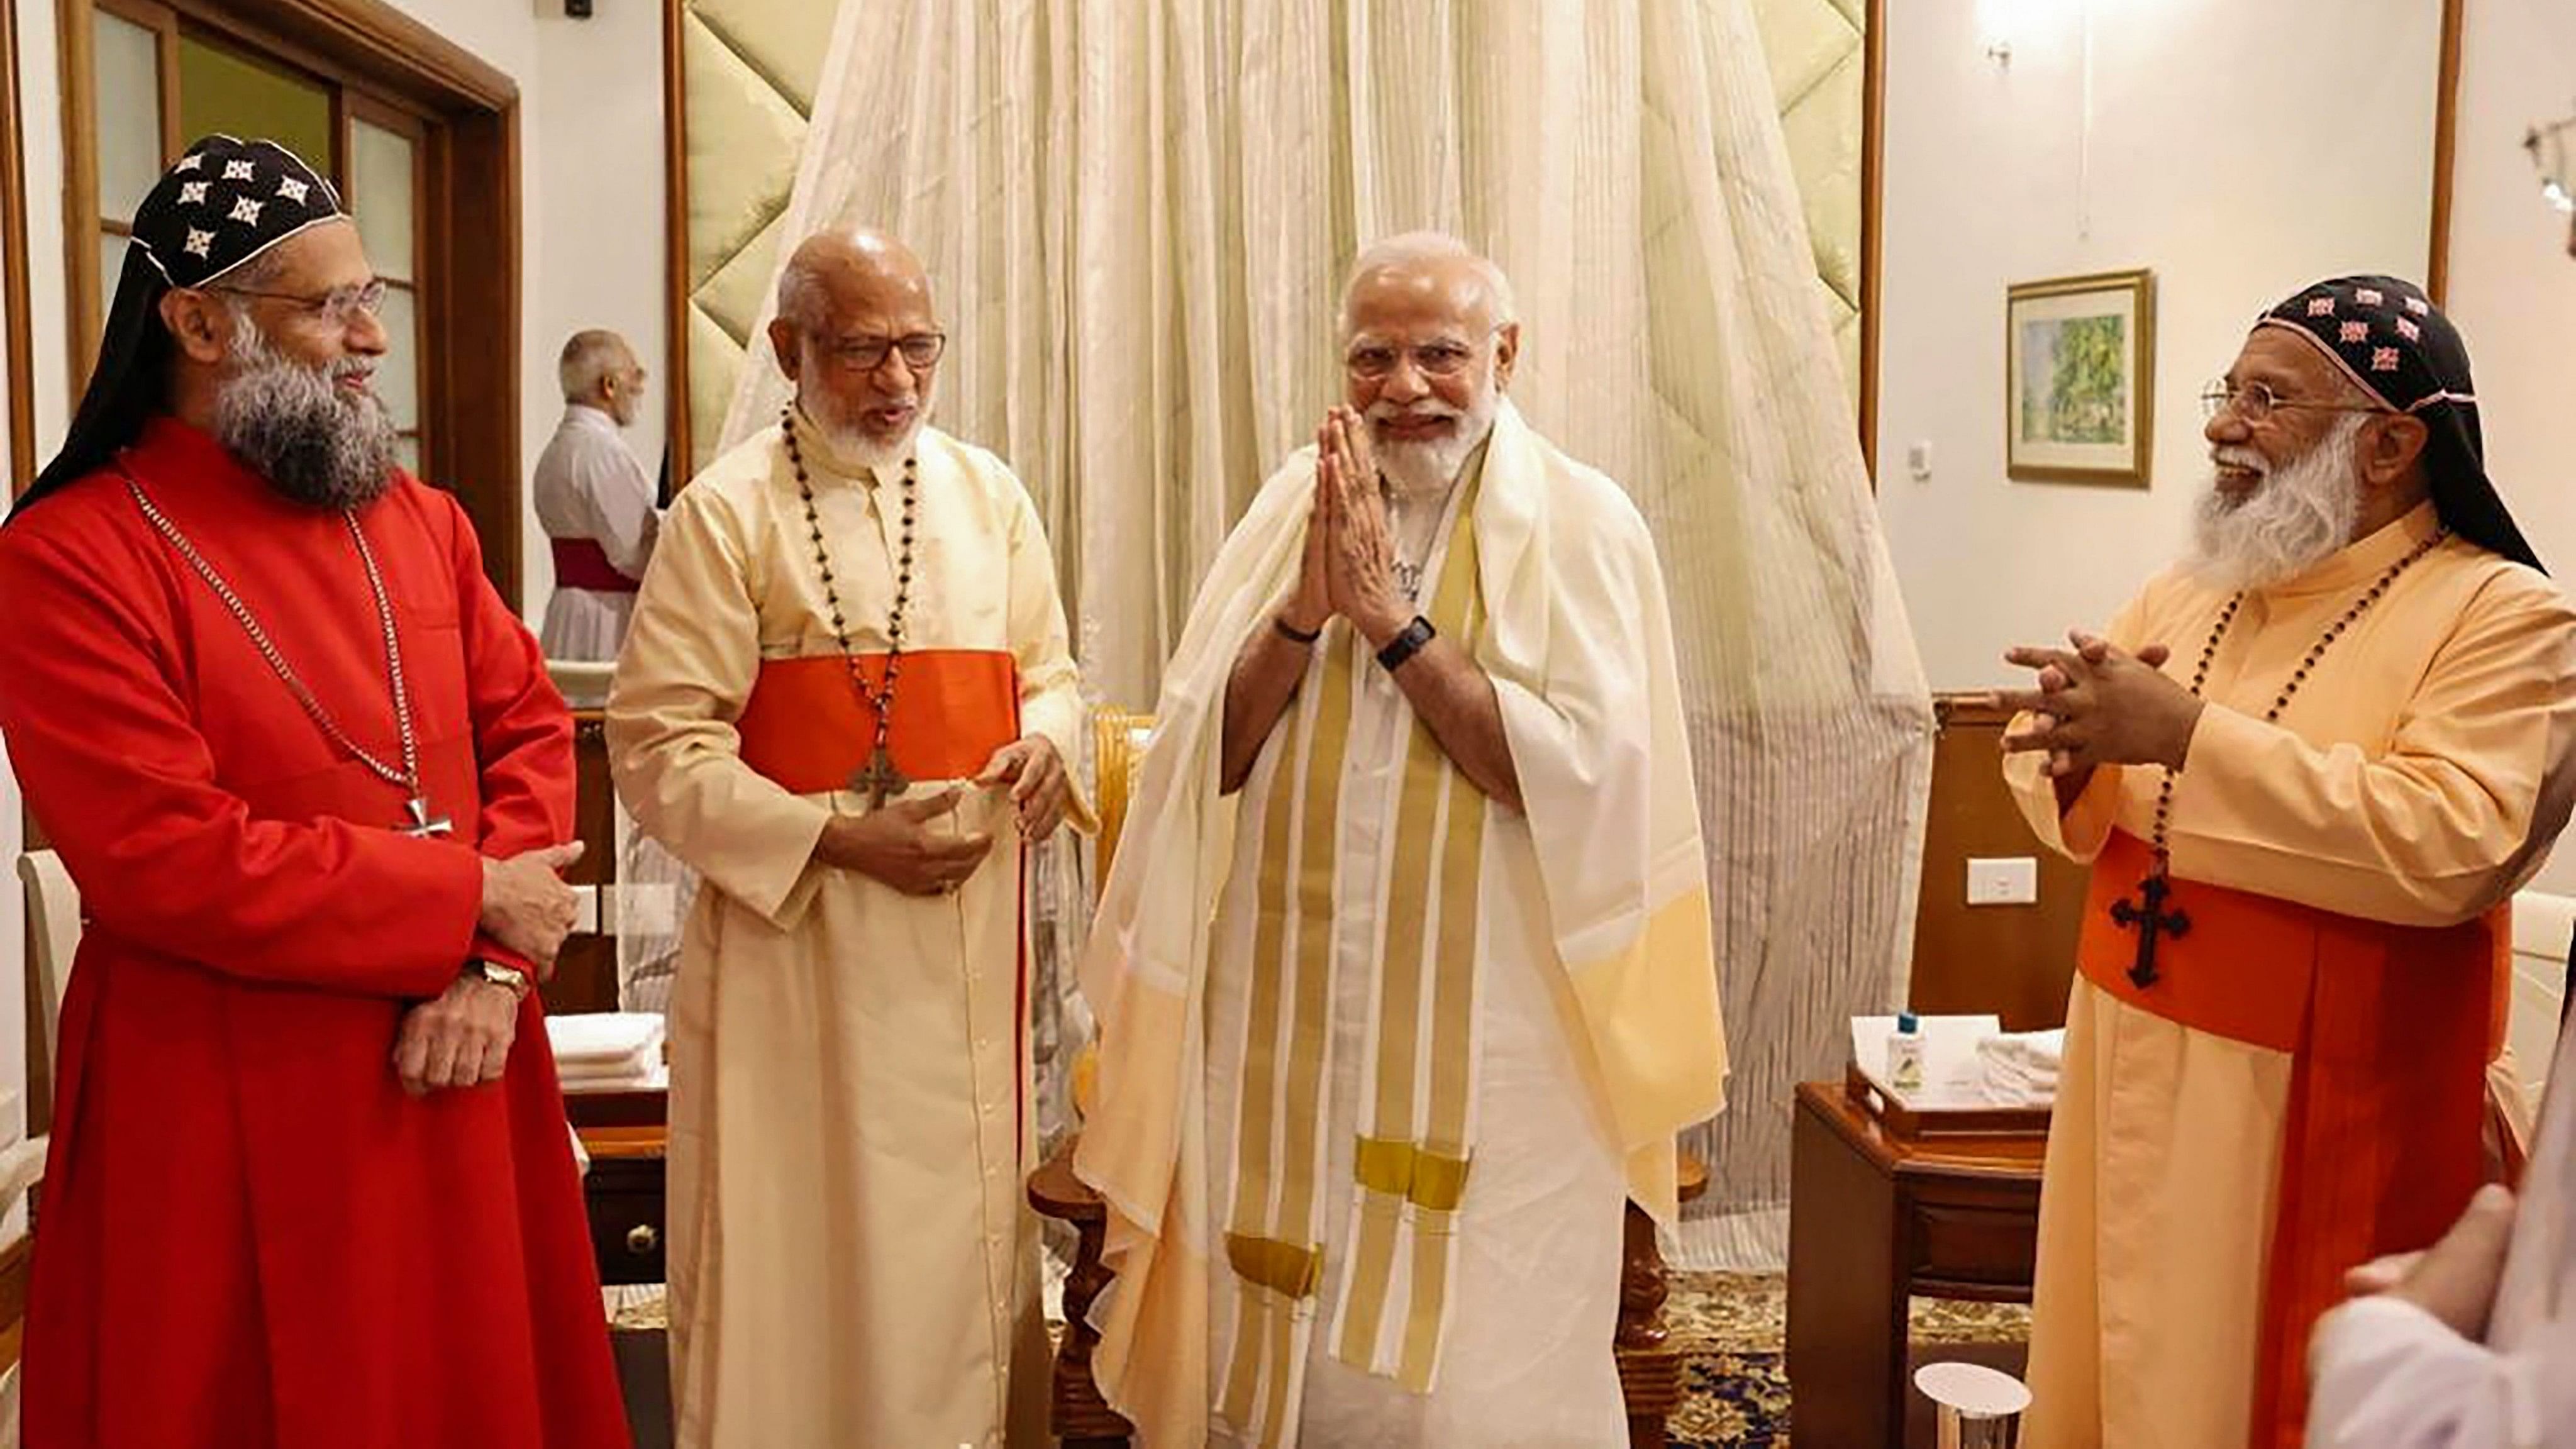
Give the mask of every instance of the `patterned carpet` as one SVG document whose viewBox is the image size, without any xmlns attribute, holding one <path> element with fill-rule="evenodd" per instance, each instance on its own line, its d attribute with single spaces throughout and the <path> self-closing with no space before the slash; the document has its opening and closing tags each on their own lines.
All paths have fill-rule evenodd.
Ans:
<svg viewBox="0 0 2576 1449">
<path fill-rule="evenodd" d="M 1777 1449 L 1788 1444 L 1789 1392 L 1784 1361 L 1785 1287 L 1779 1274 L 1674 1273 L 1666 1311 L 1673 1342 L 1685 1352 L 1685 1400 L 1668 1425 L 1673 1449 Z M 1912 1304 L 1912 1333 L 1917 1344 L 2026 1343 L 2029 1315 L 2024 1307 L 1917 1299 Z"/>
<path fill-rule="evenodd" d="M 1673 1343 L 1684 1352 L 1685 1400 L 1669 1423 L 1671 1449 L 1781 1449 L 1788 1444 L 1789 1393 L 1784 1361 L 1785 1285 L 1780 1274 L 1673 1273 L 1665 1312 Z M 2021 1307 L 1916 1299 L 1912 1306 L 1912 1334 L 1917 1345 L 2026 1343 L 2029 1313 Z M 663 1328 L 663 1291 L 658 1287 L 607 1290 L 609 1315 L 620 1329 L 648 1331 Z"/>
</svg>

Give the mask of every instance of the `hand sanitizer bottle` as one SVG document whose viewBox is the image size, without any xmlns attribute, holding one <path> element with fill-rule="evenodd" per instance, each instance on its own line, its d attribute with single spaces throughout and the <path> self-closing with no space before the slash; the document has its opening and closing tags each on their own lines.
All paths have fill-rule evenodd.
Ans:
<svg viewBox="0 0 2576 1449">
<path fill-rule="evenodd" d="M 1923 1041 L 1918 1017 L 1909 1011 L 1898 1015 L 1896 1030 L 1888 1041 L 1888 1081 L 1890 1086 L 1900 1091 L 1919 1090 L 1923 1084 Z"/>
</svg>

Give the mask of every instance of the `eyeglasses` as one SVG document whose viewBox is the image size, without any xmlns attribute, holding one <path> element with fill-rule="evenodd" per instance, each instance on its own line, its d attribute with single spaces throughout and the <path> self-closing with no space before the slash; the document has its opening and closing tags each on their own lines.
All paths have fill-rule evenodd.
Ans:
<svg viewBox="0 0 2576 1449">
<path fill-rule="evenodd" d="M 2205 417 L 2213 419 L 2232 405 L 2238 417 L 2249 425 L 2263 423 L 2275 410 L 2292 409 L 2363 413 L 2385 412 L 2390 410 L 2377 405 L 2343 404 L 2278 396 L 2266 383 L 2251 380 L 2231 387 L 2225 380 L 2212 380 L 2200 394 Z"/>
<path fill-rule="evenodd" d="M 875 336 L 844 339 L 829 349 L 829 355 L 836 364 L 848 370 L 862 373 L 875 372 L 890 356 L 899 352 L 907 368 L 917 372 L 935 365 L 943 355 L 946 341 L 944 332 L 920 332 L 894 338 Z"/>
<path fill-rule="evenodd" d="M 324 321 L 345 327 L 355 322 L 359 316 L 374 317 L 380 313 L 389 286 L 382 278 L 373 278 L 364 283 L 340 287 L 318 295 L 295 294 L 220 285 L 210 287 L 206 290 L 288 303 Z"/>
<path fill-rule="evenodd" d="M 1410 353 L 1415 370 L 1426 377 L 1449 379 L 1465 370 L 1478 354 L 1471 344 L 1447 340 L 1440 340 L 1409 348 L 1373 343 L 1353 347 L 1346 354 L 1344 366 L 1353 377 L 1371 381 L 1384 379 L 1393 373 L 1404 356 Z"/>
</svg>

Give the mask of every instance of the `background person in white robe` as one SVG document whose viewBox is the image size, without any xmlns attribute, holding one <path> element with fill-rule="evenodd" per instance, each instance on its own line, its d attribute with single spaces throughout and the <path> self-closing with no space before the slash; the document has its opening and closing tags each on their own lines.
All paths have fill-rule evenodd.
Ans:
<svg viewBox="0 0 2576 1449">
<path fill-rule="evenodd" d="M 538 518 L 551 543 L 555 581 L 540 632 L 547 658 L 576 661 L 613 661 L 623 641 L 636 592 L 652 551 L 659 523 L 654 482 L 619 436 L 639 415 L 646 375 L 626 341 L 614 332 L 593 329 L 577 333 L 565 343 L 558 370 L 567 410 L 536 465 L 532 492 Z"/>
<path fill-rule="evenodd" d="M 608 745 L 621 796 L 640 824 L 702 875 L 671 1001 L 670 1312 L 678 1443 L 687 1449 L 1042 1444 L 1048 1370 L 1033 1219 L 1021 1196 L 1034 1151 L 1024 999 L 1023 842 L 1044 839 L 1075 806 L 1064 766 L 1081 713 L 1051 557 L 1029 497 L 1000 459 L 922 424 L 944 342 L 921 263 L 898 241 L 864 231 L 809 238 L 784 268 L 772 339 L 796 392 L 780 423 L 724 455 L 684 490 L 665 527 L 606 709 Z"/>
<path fill-rule="evenodd" d="M 1158 724 L 1082 975 L 1102 1026 L 1098 1094 L 1075 1164 L 1112 1208 L 1099 1378 L 1150 1449 L 1202 1444 L 1597 1449 L 1626 1442 L 1613 1348 L 1626 1198 L 1672 1218 L 1676 1130 L 1719 1111 L 1725 1072 L 1702 850 L 1661 575 L 1644 521 L 1614 482 L 1556 451 L 1502 397 L 1520 339 L 1502 273 L 1450 238 L 1414 234 L 1370 247 L 1358 260 L 1341 319 L 1348 401 L 1265 487 L 1217 560 L 1167 674 Z"/>
<path fill-rule="evenodd" d="M 2485 1187 L 2449 1232 L 2430 1251 L 2374 1261 L 2350 1275 L 2357 1298 L 2322 1320 L 2313 1346 L 2312 1449 L 2568 1449 L 2576 1444 L 2576 1046 L 2576 1017 L 2571 1017 L 2559 1043 L 2535 1153 L 2526 1172 L 2519 1206 L 2502 1186 Z"/>
</svg>

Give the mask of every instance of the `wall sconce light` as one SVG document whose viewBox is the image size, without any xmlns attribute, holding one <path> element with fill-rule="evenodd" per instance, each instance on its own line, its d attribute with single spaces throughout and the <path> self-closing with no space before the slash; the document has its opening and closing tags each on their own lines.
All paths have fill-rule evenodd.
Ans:
<svg viewBox="0 0 2576 1449">
<path fill-rule="evenodd" d="M 2570 136 L 2576 136 L 2576 114 L 2528 129 L 2524 144 L 2539 175 L 2543 200 L 2558 212 L 2570 216 L 2569 254 L 2576 257 L 2576 168 L 2570 165 L 2576 158 Z"/>
</svg>

